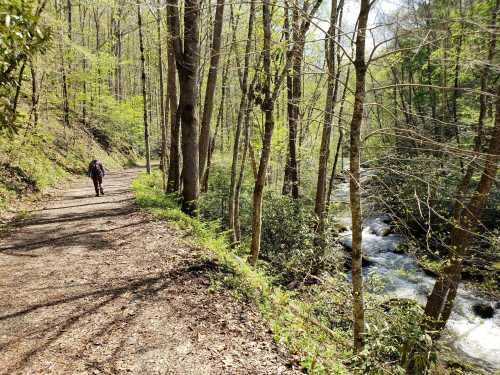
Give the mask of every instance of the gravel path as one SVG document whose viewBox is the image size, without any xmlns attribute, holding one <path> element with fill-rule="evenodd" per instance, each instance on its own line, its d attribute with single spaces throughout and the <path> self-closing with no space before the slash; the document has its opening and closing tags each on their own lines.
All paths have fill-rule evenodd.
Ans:
<svg viewBox="0 0 500 375">
<path fill-rule="evenodd" d="M 91 181 L 82 181 L 73 184 L 60 198 L 46 202 L 44 207 L 14 227 L 0 242 L 0 374 L 298 374 L 288 356 L 273 343 L 272 336 L 251 304 L 236 301 L 228 290 L 211 287 L 211 280 L 220 276 L 221 272 L 203 250 L 194 248 L 176 231 L 140 212 L 135 207 L 130 184 L 140 169 L 131 169 L 105 176 L 105 197 L 94 197 Z"/>
</svg>

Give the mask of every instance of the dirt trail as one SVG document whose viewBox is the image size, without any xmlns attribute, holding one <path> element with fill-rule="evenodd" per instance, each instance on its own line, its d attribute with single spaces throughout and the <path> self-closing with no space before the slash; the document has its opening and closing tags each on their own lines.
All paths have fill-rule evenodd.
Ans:
<svg viewBox="0 0 500 375">
<path fill-rule="evenodd" d="M 106 196 L 94 197 L 92 184 L 88 181 L 77 182 L 59 198 L 46 203 L 45 207 L 15 227 L 10 234 L 0 240 L 0 374 L 297 374 L 287 357 L 272 341 L 272 337 L 250 304 L 238 302 L 224 289 L 212 289 L 210 281 L 220 272 L 202 250 L 193 248 L 175 231 L 137 211 L 129 185 L 140 170 L 134 169 L 105 176 Z"/>
</svg>

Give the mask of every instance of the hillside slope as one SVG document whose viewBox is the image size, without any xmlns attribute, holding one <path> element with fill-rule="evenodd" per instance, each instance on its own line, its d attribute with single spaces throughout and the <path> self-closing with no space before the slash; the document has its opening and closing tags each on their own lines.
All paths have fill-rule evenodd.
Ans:
<svg viewBox="0 0 500 375">
<path fill-rule="evenodd" d="M 26 198 L 31 199 L 36 198 L 48 188 L 56 186 L 72 175 L 79 175 L 84 174 L 90 160 L 96 158 L 101 159 L 106 167 L 112 169 L 119 169 L 126 164 L 131 162 L 133 156 L 118 148 L 105 148 L 106 142 L 101 139 L 99 144 L 98 138 L 76 122 L 69 128 L 64 127 L 62 123 L 50 115 L 43 115 L 36 129 L 21 129 L 15 137 L 0 137 L 0 216 L 5 215 L 8 211 L 17 207 L 20 200 Z"/>
</svg>

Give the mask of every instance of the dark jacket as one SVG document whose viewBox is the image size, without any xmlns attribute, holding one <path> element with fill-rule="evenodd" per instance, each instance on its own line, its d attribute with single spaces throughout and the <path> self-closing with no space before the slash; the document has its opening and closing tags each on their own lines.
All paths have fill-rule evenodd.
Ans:
<svg viewBox="0 0 500 375">
<path fill-rule="evenodd" d="M 101 162 L 97 160 L 93 160 L 89 165 L 88 172 L 88 176 L 92 178 L 97 177 L 104 177 L 105 173 L 105 170 Z"/>
</svg>

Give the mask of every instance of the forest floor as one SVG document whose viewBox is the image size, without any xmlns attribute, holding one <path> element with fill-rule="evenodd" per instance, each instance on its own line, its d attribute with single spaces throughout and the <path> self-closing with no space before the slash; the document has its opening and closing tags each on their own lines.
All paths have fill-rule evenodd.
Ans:
<svg viewBox="0 0 500 375">
<path fill-rule="evenodd" d="M 107 175 L 104 182 L 106 196 L 95 198 L 90 180 L 75 182 L 59 196 L 46 201 L 27 218 L 13 225 L 0 241 L 0 374 L 222 374 L 298 374 L 291 357 L 275 344 L 271 334 L 252 304 L 237 300 L 228 289 L 214 286 L 213 280 L 222 277 L 222 272 L 205 250 L 193 247 L 181 233 L 137 210 L 130 185 L 140 169 L 136 168 Z"/>
</svg>

